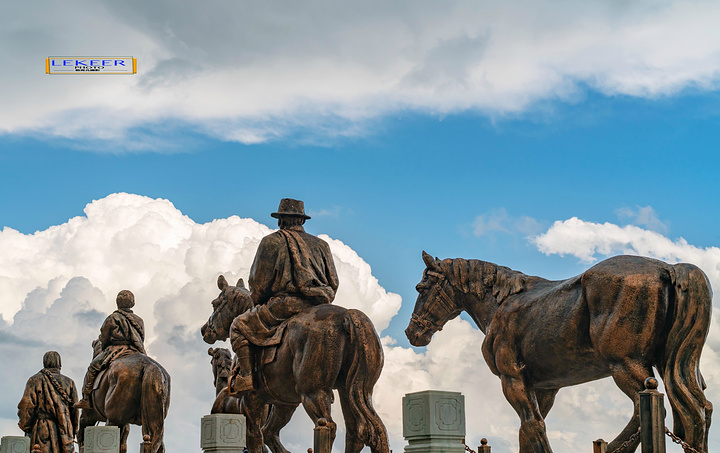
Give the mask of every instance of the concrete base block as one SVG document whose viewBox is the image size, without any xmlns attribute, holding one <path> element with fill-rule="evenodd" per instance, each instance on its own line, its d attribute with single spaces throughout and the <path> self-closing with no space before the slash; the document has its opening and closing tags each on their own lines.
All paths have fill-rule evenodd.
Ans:
<svg viewBox="0 0 720 453">
<path fill-rule="evenodd" d="M 463 453 L 465 449 L 464 439 L 465 435 L 465 423 L 464 398 L 459 392 L 433 391 L 424 391 L 405 395 L 403 399 L 403 434 L 409 444 L 404 448 L 405 453 Z"/>
<path fill-rule="evenodd" d="M 0 453 L 29 453 L 31 448 L 30 443 L 30 438 L 25 436 L 5 436 L 0 439 Z"/>
<path fill-rule="evenodd" d="M 118 453 L 120 446 L 120 428 L 116 426 L 89 426 L 85 428 L 84 437 L 84 453 Z"/>
<path fill-rule="evenodd" d="M 211 414 L 203 417 L 201 423 L 201 448 L 206 453 L 241 453 L 246 443 L 246 421 L 244 415 L 236 414 Z"/>
</svg>

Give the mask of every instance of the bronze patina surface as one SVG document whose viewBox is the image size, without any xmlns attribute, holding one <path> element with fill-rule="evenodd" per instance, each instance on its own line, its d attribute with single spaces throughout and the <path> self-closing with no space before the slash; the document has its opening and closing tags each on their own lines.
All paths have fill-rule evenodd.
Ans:
<svg viewBox="0 0 720 453">
<path fill-rule="evenodd" d="M 372 406 L 372 392 L 383 366 L 383 353 L 379 339 L 370 319 L 360 311 L 322 303 L 292 317 L 287 323 L 282 341 L 277 347 L 274 360 L 268 364 L 261 360 L 256 371 L 257 390 L 243 394 L 242 411 L 247 417 L 248 429 L 248 450 L 252 453 L 260 453 L 265 442 L 273 453 L 287 453 L 279 438 L 279 431 L 287 424 L 298 405 L 302 403 L 307 412 L 316 424 L 318 419 L 325 418 L 335 432 L 330 411 L 334 388 L 338 391 L 347 429 L 345 453 L 357 453 L 367 444 L 374 453 L 389 453 L 386 428 Z M 202 329 L 203 338 L 208 344 L 227 339 L 233 318 L 253 307 L 249 292 L 243 287 L 229 286 L 222 275 L 217 283 L 222 293 L 213 301 L 214 312 Z M 218 395 L 214 406 L 227 404 L 227 388 Z M 267 404 L 271 404 L 267 417 Z M 260 428 L 266 417 L 268 421 Z"/>
<path fill-rule="evenodd" d="M 672 265 L 657 260 L 635 256 L 618 256 L 600 262 L 581 275 L 563 281 L 550 281 L 479 260 L 453 259 L 438 260 L 423 252 L 426 268 L 417 289 L 419 295 L 406 334 L 413 346 L 425 346 L 446 322 L 466 311 L 485 334 L 482 348 L 485 359 L 492 372 L 500 377 L 504 394 L 521 419 L 520 453 L 551 453 L 544 421 L 560 388 L 611 376 L 619 388 L 634 402 L 634 412 L 627 426 L 607 447 L 611 452 L 630 439 L 628 452 L 636 449 L 640 438 L 631 438 L 639 428 L 639 392 L 643 390 L 645 379 L 654 375 L 653 366 L 660 372 L 672 408 L 675 434 L 699 451 L 706 452 L 713 405 L 704 396 L 705 383 L 699 368 L 700 357 L 710 324 L 712 295 L 708 279 L 698 267 L 684 263 Z"/>
<path fill-rule="evenodd" d="M 332 305 L 339 282 L 329 245 L 323 240 L 306 232 L 302 225 L 311 217 L 305 214 L 304 203 L 300 200 L 285 198 L 280 201 L 279 209 L 270 215 L 278 220 L 279 230 L 264 237 L 259 244 L 249 275 L 250 292 L 242 287 L 242 279 L 237 287 L 231 287 L 222 275 L 217 281 L 221 294 L 213 303 L 214 312 L 200 332 L 208 343 L 229 338 L 237 361 L 227 388 L 217 396 L 213 411 L 229 410 L 230 398 L 234 396 L 242 397 L 240 409 L 247 417 L 248 446 L 250 453 L 260 453 L 264 441 L 274 453 L 287 453 L 278 436 L 280 429 L 288 423 L 296 407 L 301 403 L 315 424 L 325 419 L 333 440 L 337 429 L 330 412 L 334 389 L 338 389 L 346 424 L 346 453 L 358 453 L 366 444 L 375 453 L 385 453 L 389 451 L 386 428 L 372 406 L 372 391 L 383 367 L 383 352 L 378 336 L 369 318 L 361 312 Z"/>
<path fill-rule="evenodd" d="M 129 424 L 142 425 L 142 435 L 150 437 L 149 453 L 164 453 L 164 422 L 170 402 L 170 376 L 160 364 L 145 354 L 144 343 L 145 334 L 142 319 L 131 311 L 135 303 L 133 294 L 127 290 L 122 290 L 117 297 L 118 310 L 112 313 L 104 322 L 98 339 L 93 342 L 94 354 L 85 379 L 83 400 L 75 406 L 82 407 L 78 437 L 78 442 L 82 447 L 84 440 L 84 427 L 94 425 L 100 421 L 105 421 L 112 425 L 119 426 L 121 430 L 120 453 L 126 453 Z"/>
<path fill-rule="evenodd" d="M 40 453 L 74 453 L 74 441 L 78 428 L 78 421 L 79 411 L 74 406 L 78 399 L 76 387 L 72 380 L 60 373 L 61 367 L 61 356 L 55 351 L 48 351 L 43 358 L 43 369 L 28 379 L 22 399 L 18 405 L 19 427 L 31 440 L 31 445 L 37 445 Z"/>
</svg>

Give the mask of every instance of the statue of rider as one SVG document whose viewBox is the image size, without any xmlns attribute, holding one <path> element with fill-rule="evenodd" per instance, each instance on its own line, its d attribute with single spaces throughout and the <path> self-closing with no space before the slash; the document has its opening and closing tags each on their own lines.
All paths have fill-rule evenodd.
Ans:
<svg viewBox="0 0 720 453">
<path fill-rule="evenodd" d="M 93 358 L 86 373 L 82 390 L 82 399 L 75 406 L 79 408 L 88 409 L 92 408 L 91 395 L 95 379 L 101 369 L 106 368 L 114 359 L 135 353 L 145 354 L 144 341 L 145 336 L 143 320 L 130 309 L 135 305 L 134 294 L 128 290 L 123 290 L 118 293 L 116 300 L 118 309 L 109 315 L 101 327 L 99 339 L 103 350 Z"/>
<path fill-rule="evenodd" d="M 253 358 L 250 344 L 265 346 L 279 344 L 278 326 L 294 315 L 314 305 L 331 303 L 334 299 L 339 282 L 329 245 L 321 239 L 305 232 L 303 225 L 310 217 L 305 214 L 303 201 L 285 198 L 280 201 L 278 211 L 270 215 L 278 220 L 279 230 L 263 238 L 256 253 L 249 275 L 249 284 L 254 307 L 236 318 L 233 322 L 230 331 L 230 338 L 233 349 L 237 356 L 237 365 L 229 386 L 232 395 L 253 390 Z"/>
</svg>

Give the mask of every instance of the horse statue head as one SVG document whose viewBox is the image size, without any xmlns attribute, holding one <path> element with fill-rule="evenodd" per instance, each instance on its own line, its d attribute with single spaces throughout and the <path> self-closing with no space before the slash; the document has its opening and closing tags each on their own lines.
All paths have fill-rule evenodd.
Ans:
<svg viewBox="0 0 720 453">
<path fill-rule="evenodd" d="M 208 349 L 208 354 L 212 357 L 211 362 L 213 377 L 213 382 L 216 389 L 216 397 L 223 388 L 227 387 L 231 372 L 233 359 L 230 351 L 225 348 L 211 348 Z"/>
<path fill-rule="evenodd" d="M 229 336 L 229 329 L 235 317 L 252 307 L 253 305 L 249 290 L 245 288 L 243 279 L 239 279 L 236 286 L 230 286 L 223 275 L 220 275 L 217 282 L 220 293 L 218 297 L 212 301 L 213 311 L 208 321 L 201 329 L 201 333 L 205 342 L 212 344 L 218 341 L 226 340 Z"/>
<path fill-rule="evenodd" d="M 405 332 L 408 339 L 413 346 L 425 346 L 429 344 L 434 333 L 442 329 L 445 323 L 459 315 L 463 309 L 458 307 L 455 297 L 456 290 L 446 276 L 437 259 L 423 251 L 422 256 L 426 266 L 422 280 L 416 285 L 416 289 L 419 294 L 415 306 L 410 322 Z"/>
</svg>

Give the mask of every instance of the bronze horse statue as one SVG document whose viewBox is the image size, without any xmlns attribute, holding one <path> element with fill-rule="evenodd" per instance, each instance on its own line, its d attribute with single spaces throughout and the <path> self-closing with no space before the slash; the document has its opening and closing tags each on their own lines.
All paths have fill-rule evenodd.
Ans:
<svg viewBox="0 0 720 453">
<path fill-rule="evenodd" d="M 482 347 L 484 357 L 492 372 L 500 377 L 504 394 L 521 419 L 519 438 L 521 453 L 551 453 L 544 421 L 560 388 L 612 376 L 616 384 L 634 403 L 633 415 L 626 427 L 608 446 L 608 452 L 617 449 L 639 430 L 639 394 L 647 377 L 654 376 L 654 366 L 662 377 L 672 409 L 675 434 L 699 451 L 707 453 L 712 404 L 704 396 L 705 383 L 699 368 L 700 355 L 709 329 L 711 313 L 711 290 L 707 277 L 698 267 L 686 263 L 671 265 L 657 260 L 634 256 L 618 256 L 600 262 L 579 276 L 560 281 L 550 281 L 479 260 L 453 259 L 438 260 L 423 252 L 426 268 L 417 289 L 419 295 L 406 334 L 413 346 L 425 346 L 447 321 L 466 311 L 485 335 Z M 640 439 L 629 441 L 629 452 L 636 449 Z"/>
<path fill-rule="evenodd" d="M 164 430 L 164 420 L 167 414 L 170 400 L 170 376 L 160 364 L 145 354 L 133 353 L 116 359 L 96 377 L 92 398 L 93 409 L 83 409 L 80 419 L 78 435 L 78 443 L 82 448 L 84 441 L 84 430 L 86 426 L 93 426 L 98 422 L 108 422 L 106 424 L 121 427 L 120 453 L 127 453 L 127 439 L 129 432 L 129 424 L 142 425 L 142 436 L 150 435 L 151 453 L 165 453 L 165 448 L 163 440 Z M 96 354 L 99 353 L 99 339 L 92 343 Z"/>
<path fill-rule="evenodd" d="M 289 453 L 280 442 L 279 432 L 290 420 L 297 406 L 301 403 L 317 427 L 319 419 L 326 419 L 334 441 L 336 427 L 331 416 L 334 389 L 338 390 L 346 426 L 345 453 L 358 453 L 366 445 L 375 453 L 389 453 L 389 447 L 386 428 L 372 405 L 372 392 L 381 372 L 384 358 L 381 344 L 371 320 L 361 311 L 328 304 L 311 307 L 287 321 L 282 342 L 275 351 L 275 359 L 267 363 L 262 359 L 257 373 L 259 389 L 243 396 L 241 410 L 246 415 L 248 449 L 250 453 L 261 453 L 263 442 L 275 453 Z M 235 317 L 254 306 L 249 292 L 240 280 L 237 286 L 229 286 L 223 275 L 218 278 L 219 295 L 212 303 L 214 311 L 201 330 L 204 341 L 211 343 L 228 338 L 231 324 Z"/>
<path fill-rule="evenodd" d="M 243 413 L 241 407 L 241 398 L 236 397 L 229 394 L 228 385 L 231 375 L 234 361 L 230 350 L 223 348 L 214 348 L 210 347 L 207 353 L 212 357 L 211 363 L 213 374 L 213 381 L 216 391 L 216 397 L 211 410 L 211 414 L 221 413 L 230 414 L 238 414 Z"/>
<path fill-rule="evenodd" d="M 231 373 L 233 363 L 232 354 L 227 348 L 211 348 L 208 349 L 208 355 L 211 356 L 211 364 L 213 375 L 213 383 L 217 396 L 223 388 L 227 387 Z"/>
</svg>

